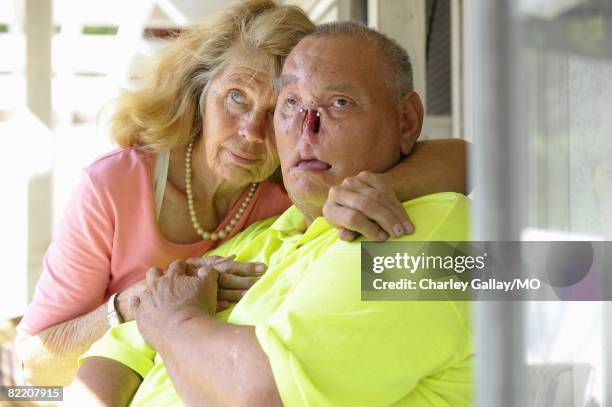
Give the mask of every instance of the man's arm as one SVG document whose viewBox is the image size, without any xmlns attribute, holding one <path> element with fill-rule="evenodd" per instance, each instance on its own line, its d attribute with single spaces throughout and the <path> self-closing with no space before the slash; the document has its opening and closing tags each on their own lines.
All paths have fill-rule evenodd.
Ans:
<svg viewBox="0 0 612 407">
<path fill-rule="evenodd" d="M 138 374 L 126 366 L 113 360 L 102 357 L 91 357 L 86 360 L 80 368 L 75 381 L 71 386 L 66 389 L 64 404 L 70 406 L 74 405 L 103 406 L 110 406 L 115 407 L 128 406 L 139 386 L 142 380 Z"/>
<path fill-rule="evenodd" d="M 190 405 L 204 404 L 234 406 L 251 406 L 256 405 L 283 406 L 274 380 L 269 362 L 258 341 L 253 327 L 227 324 L 202 313 L 183 320 L 179 320 L 169 328 L 158 343 L 158 351 L 165 363 L 177 391 L 186 403 Z"/>
<path fill-rule="evenodd" d="M 216 310 L 218 271 L 207 267 L 198 268 L 197 277 L 188 273 L 189 266 L 184 261 L 175 261 L 165 273 L 158 269 L 148 270 L 146 277 L 148 288 L 141 296 L 133 298 L 132 303 L 139 331 L 146 342 L 155 348 L 161 356 L 179 395 L 189 404 L 241 406 L 246 405 L 282 405 L 268 360 L 256 337 L 254 328 L 228 324 L 215 319 L 211 316 Z"/>
<path fill-rule="evenodd" d="M 421 381 L 442 367 L 457 365 L 468 356 L 466 331 L 453 306 L 445 302 L 362 302 L 359 297 L 360 281 L 358 276 L 359 252 L 340 252 L 312 265 L 310 271 L 279 310 L 267 322 L 256 328 L 229 324 L 216 320 L 205 313 L 212 308 L 213 287 L 217 277 L 212 273 L 186 278 L 179 268 L 157 275 L 147 275 L 149 289 L 135 302 L 137 325 L 145 340 L 158 350 L 179 395 L 189 405 L 203 404 L 237 406 L 249 405 L 282 405 L 281 396 L 288 405 L 345 405 L 392 404 L 402 400 L 425 402 L 421 392 L 414 391 Z M 465 376 L 459 375 L 457 380 L 466 382 L 466 386 L 458 385 L 452 380 L 444 381 L 436 385 L 436 392 L 453 401 L 452 405 L 467 405 L 453 402 L 469 395 L 468 369 Z M 186 295 L 182 297 L 174 295 L 177 290 Z"/>
</svg>

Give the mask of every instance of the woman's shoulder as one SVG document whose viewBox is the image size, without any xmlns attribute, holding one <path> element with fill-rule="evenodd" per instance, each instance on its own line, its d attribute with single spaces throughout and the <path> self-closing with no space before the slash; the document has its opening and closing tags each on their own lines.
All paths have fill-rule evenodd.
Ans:
<svg viewBox="0 0 612 407">
<path fill-rule="evenodd" d="M 155 154 L 136 147 L 118 149 L 105 154 L 94 160 L 90 165 L 85 168 L 85 177 L 88 178 L 87 183 L 96 190 L 98 195 L 113 196 L 117 199 L 123 197 L 132 196 L 146 193 L 151 188 L 153 167 L 155 160 Z"/>
<path fill-rule="evenodd" d="M 92 176 L 119 175 L 126 175 L 136 170 L 149 169 L 154 159 L 155 154 L 138 147 L 131 147 L 115 149 L 95 159 L 90 165 L 86 167 L 86 171 Z"/>
</svg>

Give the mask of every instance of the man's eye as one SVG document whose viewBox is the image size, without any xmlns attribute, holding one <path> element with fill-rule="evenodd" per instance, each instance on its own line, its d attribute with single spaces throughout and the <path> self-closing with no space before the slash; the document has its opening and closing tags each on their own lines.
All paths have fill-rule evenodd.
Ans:
<svg viewBox="0 0 612 407">
<path fill-rule="evenodd" d="M 287 98 L 285 101 L 286 106 L 292 108 L 297 107 L 298 103 L 297 99 L 293 98 Z"/>
<path fill-rule="evenodd" d="M 345 98 L 335 98 L 333 102 L 333 106 L 338 108 L 342 108 L 347 107 L 350 105 L 350 100 Z"/>
<path fill-rule="evenodd" d="M 229 96 L 233 102 L 241 104 L 245 102 L 243 94 L 239 91 L 234 89 L 229 91 Z"/>
</svg>

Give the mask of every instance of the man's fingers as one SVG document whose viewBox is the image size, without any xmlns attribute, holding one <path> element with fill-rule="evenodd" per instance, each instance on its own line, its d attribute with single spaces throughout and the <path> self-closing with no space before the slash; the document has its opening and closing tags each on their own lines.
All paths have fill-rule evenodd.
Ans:
<svg viewBox="0 0 612 407">
<path fill-rule="evenodd" d="M 229 273 L 220 273 L 218 281 L 219 287 L 223 289 L 243 289 L 245 290 L 250 288 L 254 284 L 258 281 L 259 277 L 245 277 L 239 276 Z"/>
<path fill-rule="evenodd" d="M 204 280 L 208 279 L 212 279 L 216 281 L 218 280 L 219 273 L 218 273 L 216 269 L 206 266 L 202 266 L 204 267 L 200 267 L 197 271 L 197 277 Z"/>
<path fill-rule="evenodd" d="M 170 265 L 167 272 L 170 276 L 176 276 L 185 275 L 187 272 L 187 265 L 185 261 L 183 260 L 174 260 Z"/>
<path fill-rule="evenodd" d="M 148 270 L 146 274 L 146 278 L 147 286 L 151 287 L 155 284 L 156 280 L 160 278 L 163 274 L 163 272 L 160 268 L 153 267 Z"/>
<path fill-rule="evenodd" d="M 222 273 L 230 273 L 239 276 L 247 277 L 250 276 L 260 276 L 264 273 L 267 268 L 266 264 L 254 262 L 244 262 L 228 261 L 214 266 L 215 269 Z"/>
<path fill-rule="evenodd" d="M 223 300 L 228 301 L 234 303 L 236 303 L 246 294 L 247 290 L 232 290 L 220 289 L 218 290 L 217 299 L 219 300 Z"/>
<path fill-rule="evenodd" d="M 147 304 L 147 303 L 152 305 L 157 308 L 157 303 L 155 299 L 155 297 L 149 289 L 146 289 L 146 290 L 142 292 L 138 298 L 138 305 L 139 309 L 143 304 Z"/>
</svg>

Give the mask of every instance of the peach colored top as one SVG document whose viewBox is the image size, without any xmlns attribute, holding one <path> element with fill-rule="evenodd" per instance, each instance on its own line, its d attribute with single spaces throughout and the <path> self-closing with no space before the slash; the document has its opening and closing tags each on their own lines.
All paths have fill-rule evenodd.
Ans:
<svg viewBox="0 0 612 407">
<path fill-rule="evenodd" d="M 36 334 L 49 327 L 87 313 L 99 306 L 113 294 L 144 278 L 145 272 L 151 267 L 165 268 L 174 260 L 200 256 L 205 252 L 218 246 L 221 242 L 202 241 L 191 244 L 179 244 L 168 241 L 160 232 L 156 218 L 154 181 L 155 155 L 136 148 L 128 148 L 114 151 L 98 159 L 85 170 L 79 186 L 67 208 L 44 258 L 44 269 L 38 282 L 34 297 L 18 329 L 21 339 Z M 256 221 L 280 214 L 292 204 L 280 185 L 266 181 L 260 183 L 245 213 L 226 240 Z M 219 226 L 218 230 L 224 228 L 237 211 L 246 195 L 246 190 L 235 206 Z"/>
</svg>

